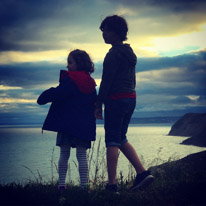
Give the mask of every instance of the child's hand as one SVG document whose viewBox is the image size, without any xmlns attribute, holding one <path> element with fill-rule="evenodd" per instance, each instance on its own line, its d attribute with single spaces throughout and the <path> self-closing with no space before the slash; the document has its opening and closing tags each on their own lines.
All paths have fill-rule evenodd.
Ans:
<svg viewBox="0 0 206 206">
<path fill-rule="evenodd" d="M 97 119 L 101 119 L 102 121 L 103 117 L 102 112 L 102 108 L 96 108 L 95 111 L 95 118 Z"/>
</svg>

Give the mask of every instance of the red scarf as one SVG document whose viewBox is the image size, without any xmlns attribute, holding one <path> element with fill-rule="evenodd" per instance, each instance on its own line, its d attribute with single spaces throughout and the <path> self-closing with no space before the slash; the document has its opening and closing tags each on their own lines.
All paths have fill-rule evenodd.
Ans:
<svg viewBox="0 0 206 206">
<path fill-rule="evenodd" d="M 82 93 L 88 94 L 93 92 L 96 86 L 96 84 L 94 80 L 90 75 L 88 72 L 84 71 L 69 71 L 61 70 L 60 77 L 60 79 L 65 78 L 63 77 L 69 76 L 69 77 L 75 84 Z"/>
</svg>

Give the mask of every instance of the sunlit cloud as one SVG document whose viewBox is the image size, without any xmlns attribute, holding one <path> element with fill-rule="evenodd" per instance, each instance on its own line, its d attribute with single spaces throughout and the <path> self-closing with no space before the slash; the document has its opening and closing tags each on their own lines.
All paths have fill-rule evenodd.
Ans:
<svg viewBox="0 0 206 206">
<path fill-rule="evenodd" d="M 119 5 L 119 6 L 116 11 L 116 12 L 113 13 L 123 16 L 125 15 L 130 16 L 136 16 L 137 12 L 131 8 L 126 7 L 122 5 Z"/>
<path fill-rule="evenodd" d="M 36 103 L 36 99 L 24 99 L 10 98 L 1 98 L 0 96 L 0 104 L 4 103 L 2 104 L 9 103 Z"/>
<path fill-rule="evenodd" d="M 65 61 L 67 57 L 67 52 L 64 50 L 56 50 L 52 51 L 28 52 L 14 51 L 2 52 L 0 55 L 0 64 L 8 64 L 17 63 L 34 62 L 46 61 L 55 62 L 60 62 L 60 63 Z"/>
<path fill-rule="evenodd" d="M 100 86 L 101 80 L 102 79 L 95 79 L 96 85 L 99 86 Z"/>
<path fill-rule="evenodd" d="M 111 47 L 110 45 L 107 45 L 103 43 L 103 39 L 102 41 L 101 39 L 102 42 L 98 43 L 100 42 L 88 43 L 72 43 L 68 51 L 69 52 L 75 49 L 79 49 L 84 50 L 90 55 L 91 59 L 95 62 L 103 61 L 104 57 L 108 51 Z M 101 35 L 100 33 L 99 35 Z"/>
<path fill-rule="evenodd" d="M 20 87 L 16 87 L 8 86 L 0 85 L 0 90 L 19 90 L 23 88 Z"/>
<path fill-rule="evenodd" d="M 79 49 L 87 51 L 87 52 L 91 57 L 94 62 L 102 61 L 105 55 L 110 47 L 101 43 L 102 44 L 98 44 L 92 43 L 94 44 L 78 43 L 72 43 L 74 44 L 70 44 L 70 46 L 65 48 L 65 50 L 60 50 L 40 51 L 35 51 L 37 52 L 29 51 L 25 52 L 19 51 L 15 51 L 1 52 L 0 55 L 0 64 L 24 63 L 27 62 L 37 62 L 46 61 L 58 63 L 64 63 L 66 64 L 67 57 L 70 52 L 75 49 Z"/>
<path fill-rule="evenodd" d="M 201 97 L 196 95 L 190 95 L 192 96 L 187 96 L 189 99 L 195 101 L 199 99 Z"/>
<path fill-rule="evenodd" d="M 206 23 L 203 27 L 202 25 L 202 31 L 197 32 L 193 32 L 188 34 L 179 35 L 171 37 L 166 37 L 156 38 L 153 40 L 154 44 L 154 48 L 159 52 L 160 56 L 171 56 L 178 55 L 189 52 L 197 50 L 201 50 L 205 48 L 206 48 L 206 43 L 205 39 L 206 33 Z"/>
<path fill-rule="evenodd" d="M 136 43 L 134 42 L 136 41 L 131 41 L 129 42 L 134 51 L 138 58 L 141 57 L 159 57 L 159 54 L 157 49 L 153 46 L 141 46 Z"/>
</svg>

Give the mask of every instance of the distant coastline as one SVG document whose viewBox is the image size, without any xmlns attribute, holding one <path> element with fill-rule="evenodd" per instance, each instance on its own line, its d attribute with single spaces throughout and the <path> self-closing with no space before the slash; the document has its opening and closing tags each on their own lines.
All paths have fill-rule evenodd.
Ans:
<svg viewBox="0 0 206 206">
<path fill-rule="evenodd" d="M 171 125 L 177 121 L 180 117 L 175 116 L 173 117 L 148 117 L 136 118 L 132 118 L 130 123 L 131 125 L 135 124 L 140 125 L 163 125 L 161 124 Z M 28 123 L 22 122 L 18 124 L 4 123 L 0 123 L 0 128 L 41 128 L 43 123 L 42 122 L 34 123 Z M 97 125 L 103 125 L 104 123 L 104 121 L 102 120 L 97 120 Z"/>
<path fill-rule="evenodd" d="M 188 113 L 183 116 L 172 126 L 170 131 L 168 135 L 175 136 L 181 136 L 188 137 L 188 139 L 184 140 L 182 143 L 182 144 L 199 146 L 202 147 L 206 147 L 206 127 L 205 129 L 206 121 L 206 113 Z"/>
</svg>

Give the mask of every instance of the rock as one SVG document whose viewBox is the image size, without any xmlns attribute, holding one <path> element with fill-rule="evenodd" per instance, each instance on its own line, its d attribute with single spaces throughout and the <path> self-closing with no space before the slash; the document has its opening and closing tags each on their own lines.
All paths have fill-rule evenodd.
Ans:
<svg viewBox="0 0 206 206">
<path fill-rule="evenodd" d="M 182 144 L 192 145 L 205 147 L 206 145 L 206 113 L 190 113 L 186 114 L 175 123 L 172 127 L 169 133 L 169 135 L 174 136 L 182 136 L 191 137 L 188 139 L 183 141 Z"/>
<path fill-rule="evenodd" d="M 205 165 L 206 159 L 206 151 L 201 151 L 203 152 L 194 153 L 187 156 L 181 159 L 172 161 L 171 162 L 167 162 L 157 166 L 154 166 L 148 169 L 150 169 L 153 171 L 160 169 L 165 170 L 165 168 L 167 168 L 169 172 L 172 165 L 173 168 L 176 167 L 176 169 L 182 170 L 183 176 L 184 172 L 183 172 L 187 167 L 187 170 L 189 170 L 194 173 L 194 172 L 199 170 L 200 171 L 205 174 L 206 168 L 206 163 Z M 172 177 L 174 174 L 171 176 Z M 178 175 L 180 175 L 179 173 Z"/>
<path fill-rule="evenodd" d="M 192 136 L 192 137 L 185 140 L 180 144 L 193 145 L 202 147 L 206 147 L 206 127 L 202 132 L 197 135 Z"/>
</svg>

